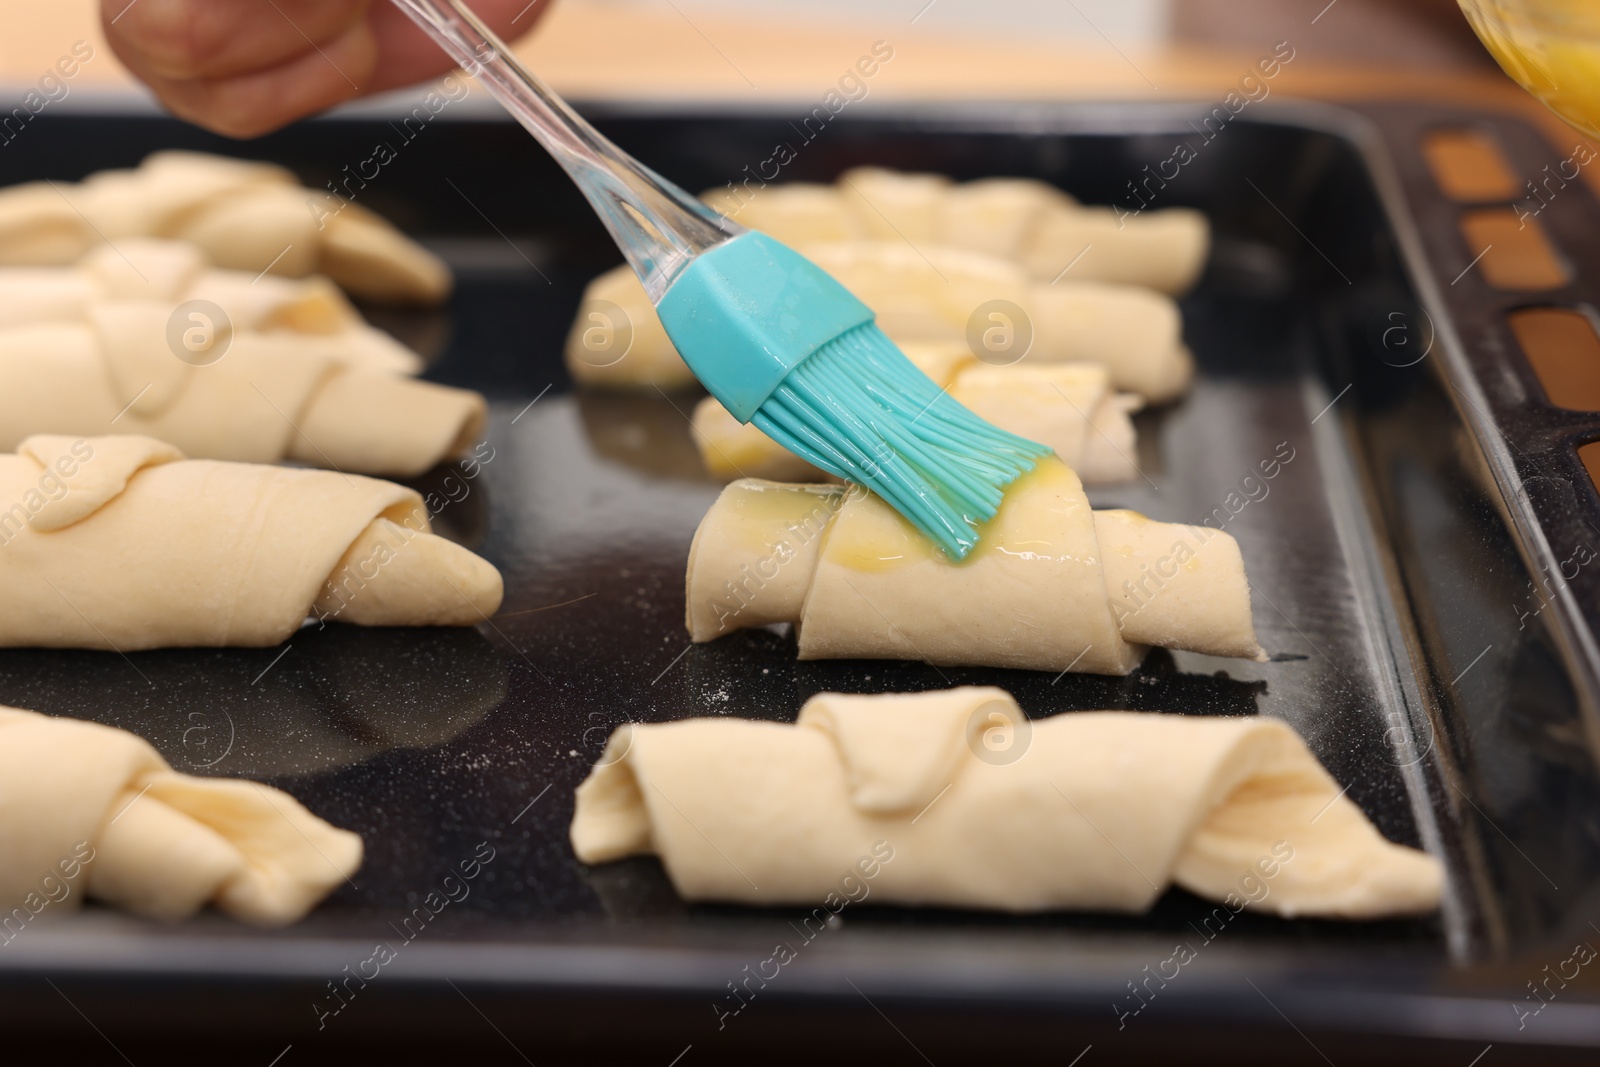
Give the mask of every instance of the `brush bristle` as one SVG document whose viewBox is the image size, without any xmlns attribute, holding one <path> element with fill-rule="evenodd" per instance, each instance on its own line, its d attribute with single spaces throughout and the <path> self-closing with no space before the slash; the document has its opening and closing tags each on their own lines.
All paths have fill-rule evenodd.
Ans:
<svg viewBox="0 0 1600 1067">
<path fill-rule="evenodd" d="M 872 490 L 913 523 L 951 558 L 961 560 L 978 542 L 977 526 L 995 514 L 1007 486 L 1050 451 L 1044 446 L 992 426 L 962 406 L 913 365 L 875 324 L 869 322 L 844 333 L 800 362 L 754 414 L 753 423 L 785 448 L 820 468 Z"/>
</svg>

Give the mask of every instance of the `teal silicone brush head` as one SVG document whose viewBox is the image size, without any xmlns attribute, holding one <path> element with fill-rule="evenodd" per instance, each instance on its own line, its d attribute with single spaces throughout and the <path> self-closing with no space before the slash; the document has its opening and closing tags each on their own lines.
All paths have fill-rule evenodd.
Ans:
<svg viewBox="0 0 1600 1067">
<path fill-rule="evenodd" d="M 1050 451 L 1045 446 L 996 428 L 965 409 L 912 364 L 874 323 L 872 312 L 821 269 L 775 240 L 751 231 L 702 254 L 679 275 L 659 301 L 658 310 L 669 335 L 701 382 L 741 421 L 753 423 L 786 448 L 824 470 L 872 489 L 954 559 L 962 559 L 978 543 L 978 526 L 994 515 L 1008 485 Z"/>
<path fill-rule="evenodd" d="M 785 448 L 826 471 L 869 488 L 894 507 L 954 559 L 962 559 L 978 543 L 977 525 L 994 516 L 1007 486 L 1049 451 L 1046 447 L 993 426 L 963 407 L 916 368 L 875 324 L 869 322 L 848 331 L 800 362 L 755 414 L 752 422 Z"/>
</svg>

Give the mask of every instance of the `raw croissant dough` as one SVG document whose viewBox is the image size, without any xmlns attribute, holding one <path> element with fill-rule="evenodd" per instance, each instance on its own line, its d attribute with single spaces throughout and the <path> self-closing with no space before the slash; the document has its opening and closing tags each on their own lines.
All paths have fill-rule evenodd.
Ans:
<svg viewBox="0 0 1600 1067">
<path fill-rule="evenodd" d="M 595 865 L 638 854 L 657 854 L 680 895 L 693 900 L 820 905 L 839 892 L 841 878 L 869 879 L 872 898 L 902 904 L 976 907 L 1016 912 L 1068 909 L 1144 912 L 1171 883 L 1237 910 L 1359 919 L 1430 912 L 1439 904 L 1443 876 L 1432 856 L 1385 841 L 1289 727 L 1278 720 L 1109 712 L 1068 713 L 1029 723 L 1004 689 L 972 687 L 914 695 L 852 696 L 821 694 L 806 703 L 795 725 L 725 718 L 618 727 L 591 776 L 578 789 L 570 837 L 579 861 Z M 1017 745 L 1021 755 L 984 756 Z"/>
<path fill-rule="evenodd" d="M 1209 252 L 1209 227 L 1205 214 L 1185 207 L 1120 214 L 1113 208 L 1084 206 L 1047 182 L 1000 177 L 957 184 L 941 175 L 862 167 L 845 172 L 835 186 L 795 183 L 766 186 L 756 190 L 727 187 L 708 191 L 702 199 L 744 226 L 760 230 L 788 244 L 877 238 L 922 248 L 930 243 L 968 250 L 1019 263 L 1035 280 L 1048 282 L 1069 271 L 1074 279 L 1136 285 L 1175 295 L 1185 293 L 1198 278 Z"/>
<path fill-rule="evenodd" d="M 73 262 L 95 245 L 136 237 L 174 238 L 194 243 L 215 266 L 257 274 L 267 271 L 290 278 L 323 273 L 353 294 L 370 299 L 439 303 L 450 293 L 451 277 L 445 264 L 371 211 L 322 193 L 301 187 L 290 172 L 274 165 L 191 152 L 169 151 L 149 155 L 137 169 L 100 171 L 79 184 L 35 182 L 0 190 L 0 263 L 11 265 L 57 265 Z"/>
<path fill-rule="evenodd" d="M 77 908 L 85 895 L 152 918 L 181 919 L 210 904 L 240 919 L 265 926 L 295 922 L 361 866 L 362 840 L 319 819 L 287 793 L 249 781 L 199 778 L 175 772 L 148 743 L 131 733 L 101 725 L 0 706 L 0 885 L 0 907 L 5 915 L 39 914 L 47 907 Z"/>
<path fill-rule="evenodd" d="M 1014 320 L 1016 313 L 997 308 L 976 314 L 989 301 L 1004 300 L 1020 308 L 1026 321 L 1009 323 L 1015 330 L 1033 333 L 1021 359 L 1027 365 L 1083 362 L 1104 364 L 1115 388 L 1157 403 L 1174 400 L 1188 390 L 1194 363 L 1181 338 L 1181 317 L 1171 297 L 1129 286 L 1077 281 L 1032 282 L 1017 265 L 978 253 L 933 245 L 910 248 L 902 242 L 857 240 L 839 243 L 802 243 L 797 250 L 825 269 L 875 311 L 879 327 L 896 343 L 967 344 L 975 313 L 982 328 L 1001 324 L 987 316 L 997 310 Z M 695 380 L 668 338 L 649 299 L 629 267 L 622 266 L 591 281 L 567 341 L 566 363 L 575 380 L 586 384 L 673 389 L 691 385 Z M 615 351 L 615 327 L 631 329 L 631 341 L 622 352 Z"/>
<path fill-rule="evenodd" d="M 485 400 L 477 393 L 384 373 L 351 370 L 335 356 L 290 334 L 235 333 L 223 359 L 202 367 L 177 360 L 166 345 L 167 310 L 150 302 L 109 302 L 94 306 L 87 323 L 44 324 L 0 331 L 0 449 L 14 448 L 22 439 L 40 432 L 91 435 L 113 429 L 160 438 L 204 458 L 266 463 L 287 459 L 349 472 L 398 477 L 414 477 L 463 452 L 481 435 L 486 419 Z"/>
<path fill-rule="evenodd" d="M 0 329 L 50 322 L 86 322 L 97 305 L 111 301 L 143 300 L 161 304 L 170 315 L 185 301 L 206 300 L 221 308 L 233 330 L 269 332 L 297 337 L 306 348 L 325 354 L 359 370 L 413 375 L 423 368 L 419 357 L 386 333 L 367 324 L 340 291 L 324 277 L 292 279 L 208 267 L 200 250 L 186 243 L 168 240 L 128 238 L 90 250 L 72 267 L 0 267 Z M 222 323 L 181 322 L 182 326 L 220 327 Z"/>
<path fill-rule="evenodd" d="M 1131 672 L 1151 644 L 1221 656 L 1265 659 L 1254 634 L 1248 585 L 1237 544 L 1231 536 L 1209 528 L 1157 522 L 1127 510 L 1092 511 L 1078 478 L 1058 460 L 1047 460 L 1013 485 L 971 556 L 953 564 L 887 505 L 858 487 L 791 485 L 749 479 L 730 483 L 702 521 L 691 548 L 687 574 L 687 624 L 693 642 L 707 642 L 737 629 L 793 622 L 800 659 L 883 658 L 919 660 L 942 666 L 984 666 L 1121 675 Z"/>
<path fill-rule="evenodd" d="M 1136 432 L 1128 414 L 1139 407 L 1138 398 L 1112 391 L 1105 368 L 1091 364 L 990 366 L 974 359 L 964 345 L 903 343 L 902 352 L 935 382 L 944 385 L 951 397 L 996 426 L 1048 446 L 1089 485 L 1125 482 L 1135 477 Z M 795 481 L 825 480 L 826 474 L 783 448 L 752 424 L 741 424 L 714 398 L 706 397 L 696 406 L 692 419 L 695 441 L 708 471 L 725 481 L 744 476 Z"/>
<path fill-rule="evenodd" d="M 267 463 L 288 459 L 345 471 L 410 478 L 464 452 L 483 431 L 487 408 L 480 394 L 401 377 L 418 369 L 421 361 L 385 334 L 363 323 L 336 288 L 324 279 L 292 280 L 206 268 L 197 250 L 178 242 L 131 239 L 91 251 L 76 268 L 0 268 L 0 435 L 1 451 L 36 433 L 95 435 L 113 429 L 161 438 L 195 457 Z M 204 313 L 191 324 L 179 315 L 179 303 L 207 298 L 225 311 L 231 330 Z M 173 331 L 196 328 L 222 355 L 209 363 L 203 347 L 190 359 Z"/>
<path fill-rule="evenodd" d="M 467 550 L 432 534 L 422 498 L 400 485 L 339 473 L 185 459 L 176 448 L 143 436 L 76 438 L 41 435 L 23 441 L 16 455 L 0 455 L 0 647 L 76 647 L 122 651 L 172 646 L 273 646 L 287 639 L 310 614 L 365 625 L 473 625 L 498 609 L 503 591 L 496 568 Z"/>
</svg>

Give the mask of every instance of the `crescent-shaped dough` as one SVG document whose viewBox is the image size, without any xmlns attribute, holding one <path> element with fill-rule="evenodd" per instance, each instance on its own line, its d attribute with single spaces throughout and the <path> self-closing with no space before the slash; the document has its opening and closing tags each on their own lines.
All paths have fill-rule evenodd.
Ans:
<svg viewBox="0 0 1600 1067">
<path fill-rule="evenodd" d="M 1030 365 L 1085 362 L 1105 365 L 1115 388 L 1161 404 L 1185 393 L 1193 377 L 1193 360 L 1181 337 L 1181 317 L 1172 298 L 1146 289 L 1094 282 L 1064 281 L 1053 284 L 1031 281 L 1018 265 L 978 253 L 934 245 L 912 247 L 900 241 L 856 240 L 847 242 L 798 244 L 797 248 L 874 309 L 879 327 L 898 344 L 970 345 L 975 314 L 985 328 L 991 312 L 1022 320 L 1011 324 L 1017 331 L 1031 331 L 1031 341 L 1018 359 Z M 696 381 L 663 329 L 652 305 L 630 268 L 623 266 L 591 281 L 566 345 L 566 365 L 576 382 L 600 385 L 682 388 Z M 617 327 L 628 327 L 628 345 L 617 342 Z"/>
<path fill-rule="evenodd" d="M 1034 279 L 1043 281 L 1069 270 L 1078 280 L 1147 287 L 1160 293 L 1183 295 L 1197 283 L 1209 253 L 1209 226 L 1205 214 L 1190 208 L 1168 208 L 1132 214 L 1118 212 L 1108 207 L 1082 207 L 1072 211 L 1046 213 L 1031 236 L 1021 262 Z"/>
<path fill-rule="evenodd" d="M 46 908 L 76 909 L 87 896 L 152 918 L 180 919 L 210 904 L 242 921 L 279 926 L 299 919 L 361 866 L 362 839 L 317 818 L 287 793 L 249 781 L 192 777 L 174 771 L 147 742 L 131 733 L 97 724 L 0 706 L 0 865 L 0 905 L 4 906 L 6 941 Z"/>
<path fill-rule="evenodd" d="M 1014 261 L 1018 260 L 1029 244 L 1041 218 L 1051 213 L 1071 213 L 1081 207 L 1073 197 L 1046 183 L 1030 179 L 990 178 L 949 185 L 944 191 L 937 209 L 935 235 L 938 242 Z M 1095 277 L 1092 270 L 1081 277 Z"/>
<path fill-rule="evenodd" d="M 349 368 L 334 340 L 283 333 L 234 332 L 221 359 L 198 366 L 175 357 L 168 334 L 170 308 L 151 301 L 100 301 L 89 306 L 84 322 L 49 323 L 0 330 L 0 450 L 14 449 L 23 438 L 42 433 L 92 436 L 111 428 L 164 440 L 197 457 L 259 463 L 293 460 L 343 471 L 412 478 L 462 453 L 481 435 L 488 413 L 480 394 L 381 372 Z"/>
<path fill-rule="evenodd" d="M 903 904 L 970 907 L 1019 912 L 1071 909 L 1143 912 L 1172 884 L 1228 906 L 1280 915 L 1365 919 L 1429 912 L 1439 905 L 1443 874 L 1432 856 L 1385 841 L 1289 726 L 1275 719 L 1112 712 L 1069 713 L 1030 723 L 1004 689 L 973 687 L 913 695 L 849 696 L 823 693 L 806 702 L 795 725 L 727 718 L 619 727 L 594 771 L 578 789 L 570 839 L 580 861 L 594 865 L 640 854 L 657 854 L 680 895 L 692 900 L 820 906 L 843 895 Z"/>
<path fill-rule="evenodd" d="M 978 307 L 988 301 L 1005 300 L 1024 306 L 1029 298 L 1029 281 L 1014 264 L 972 252 L 932 244 L 919 247 L 880 238 L 860 241 L 803 244 L 796 247 L 874 310 L 880 328 L 897 340 L 965 340 L 969 322 Z"/>
<path fill-rule="evenodd" d="M 366 322 L 326 278 L 290 279 L 209 268 L 196 248 L 178 241 L 126 238 L 90 251 L 72 268 L 0 268 L 0 451 L 37 432 L 94 435 L 112 427 L 162 439 L 197 457 L 253 462 L 299 461 L 344 471 L 410 478 L 462 453 L 483 430 L 487 404 L 475 393 L 402 378 L 421 369 L 417 356 Z M 209 301 L 217 308 L 184 308 L 187 301 Z M 185 349 L 193 336 L 202 343 L 192 356 Z M 210 363 L 205 345 L 223 353 Z"/>
<path fill-rule="evenodd" d="M 1253 632 L 1248 581 L 1233 537 L 1209 528 L 1157 522 L 1130 511 L 1092 512 L 1076 474 L 1054 459 L 1014 483 L 972 554 L 953 564 L 882 501 L 858 487 L 791 485 L 748 479 L 729 484 L 702 522 L 691 547 L 686 580 L 687 624 L 693 642 L 709 641 L 738 629 L 789 621 L 795 625 L 799 659 L 884 658 L 918 660 L 944 666 L 984 666 L 1121 675 L 1133 670 L 1150 644 L 1228 657 L 1265 659 Z"/>
<path fill-rule="evenodd" d="M 95 304 L 111 300 L 144 300 L 162 304 L 170 314 L 187 301 L 205 300 L 220 308 L 227 321 L 182 320 L 180 326 L 290 333 L 309 337 L 312 344 L 350 366 L 376 372 L 415 374 L 423 368 L 419 357 L 389 335 L 367 324 L 345 296 L 323 276 L 295 279 L 208 268 L 201 253 L 189 244 L 169 240 L 131 238 L 90 250 L 72 267 L 0 267 L 0 329 L 46 322 L 87 321 Z"/>
<path fill-rule="evenodd" d="M 324 273 L 352 294 L 370 299 L 439 303 L 449 294 L 453 282 L 445 264 L 379 216 L 349 201 L 301 187 L 290 172 L 274 165 L 191 152 L 169 151 L 152 154 L 137 169 L 103 171 L 79 183 L 33 183 L 0 190 L 0 265 L 57 265 L 71 262 L 105 241 L 119 247 L 125 238 L 162 237 L 190 242 L 215 266 L 256 274 L 270 272 L 289 278 Z"/>
<path fill-rule="evenodd" d="M 601 386 L 675 390 L 698 384 L 696 379 L 672 344 L 648 296 L 631 267 L 626 264 L 595 277 L 586 288 L 564 348 L 566 366 L 576 382 Z"/>
<path fill-rule="evenodd" d="M 865 236 L 887 240 L 900 239 L 902 243 L 935 242 L 940 238 L 941 207 L 954 183 L 944 175 L 928 173 L 903 173 L 875 167 L 857 167 L 843 173 L 837 182 L 842 204 L 855 222 L 857 230 Z"/>
<path fill-rule="evenodd" d="M 799 182 L 790 182 L 764 188 L 758 196 L 732 188 L 706 190 L 700 197 L 704 203 L 748 228 L 762 231 L 786 243 L 823 242 L 856 240 L 864 236 L 859 223 L 845 205 L 839 189 L 833 185 Z"/>
<path fill-rule="evenodd" d="M 926 245 L 970 250 L 1014 262 L 1036 281 L 1051 282 L 1070 272 L 1075 281 L 1119 283 L 1179 296 L 1195 284 L 1209 255 L 1209 223 L 1204 213 L 1184 208 L 1118 212 L 1112 208 L 1086 206 L 1047 183 L 1029 179 L 998 178 L 956 183 L 941 175 L 897 172 L 872 166 L 847 170 L 833 187 L 797 183 L 763 186 L 759 191 L 731 186 L 703 194 L 706 203 L 747 227 L 760 230 L 788 244 L 877 239 L 927 251 Z"/>
<path fill-rule="evenodd" d="M 429 518 L 418 494 L 399 485 L 341 473 L 185 459 L 176 448 L 150 438 L 131 436 L 82 438 L 42 435 L 24 440 L 15 455 L 0 455 L 0 647 L 74 647 L 122 651 L 173 646 L 271 646 L 283 642 L 310 614 L 368 625 L 474 625 L 498 609 L 503 590 L 499 572 L 476 554 L 432 534 Z"/>
<path fill-rule="evenodd" d="M 962 344 L 903 343 L 900 348 L 909 359 L 965 407 L 996 426 L 1048 446 L 1088 484 L 1111 484 L 1132 480 L 1138 472 L 1133 460 L 1137 448 L 1136 433 L 1129 414 L 1141 405 L 1137 397 L 1113 392 L 1105 367 L 1092 364 L 1017 364 L 995 367 L 978 362 Z M 780 481 L 825 481 L 828 475 L 784 449 L 752 424 L 741 424 L 714 398 L 706 397 L 697 404 L 691 420 L 697 447 L 708 471 L 718 478 L 756 477 Z"/>
</svg>

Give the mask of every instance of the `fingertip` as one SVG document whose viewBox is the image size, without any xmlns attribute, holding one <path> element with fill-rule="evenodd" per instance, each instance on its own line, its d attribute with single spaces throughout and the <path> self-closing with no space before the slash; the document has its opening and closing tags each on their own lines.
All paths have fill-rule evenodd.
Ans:
<svg viewBox="0 0 1600 1067">
<path fill-rule="evenodd" d="M 182 0 L 101 0 L 101 22 L 107 38 L 119 55 L 133 55 L 141 72 L 172 80 L 222 79 L 267 70 L 292 62 L 309 49 L 328 48 L 340 36 L 367 19 L 368 0 Z"/>
<path fill-rule="evenodd" d="M 378 46 L 370 27 L 364 21 L 354 25 L 332 41 L 276 69 L 225 79 L 190 81 L 148 79 L 160 99 L 177 116 L 222 135 L 238 139 L 256 138 L 297 120 L 355 98 L 370 90 L 378 55 Z"/>
</svg>

